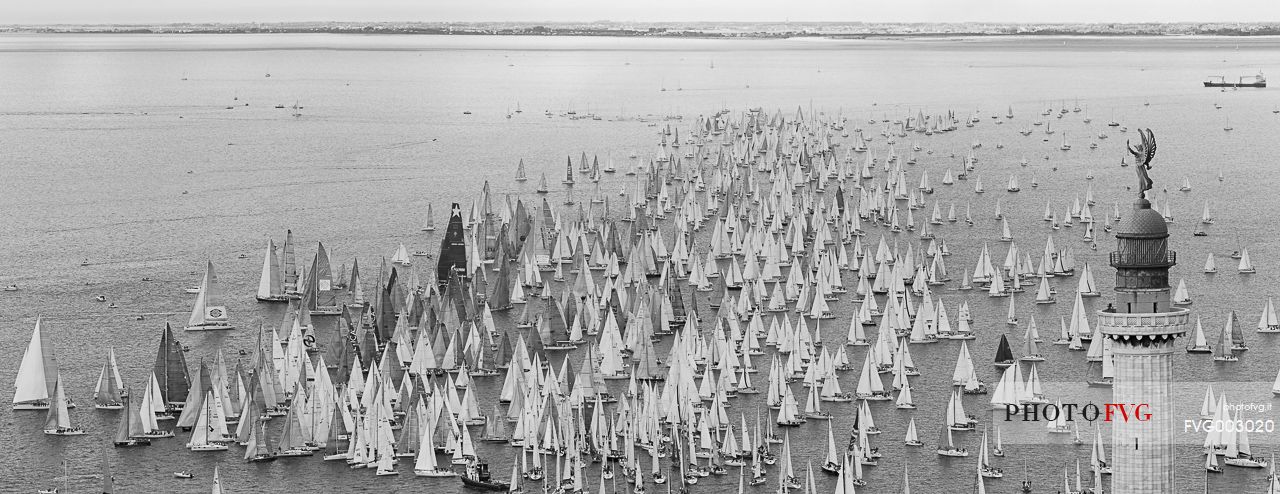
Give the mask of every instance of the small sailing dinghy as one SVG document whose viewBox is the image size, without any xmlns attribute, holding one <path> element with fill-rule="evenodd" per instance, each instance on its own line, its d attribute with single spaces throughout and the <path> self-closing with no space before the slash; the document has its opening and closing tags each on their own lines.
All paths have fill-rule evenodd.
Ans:
<svg viewBox="0 0 1280 494">
<path fill-rule="evenodd" d="M 234 329 L 229 320 L 227 307 L 221 303 L 222 295 L 217 282 L 217 278 L 211 261 L 207 261 L 205 274 L 200 285 L 200 289 L 190 317 L 185 329 L 189 331 L 228 330 Z"/>
</svg>

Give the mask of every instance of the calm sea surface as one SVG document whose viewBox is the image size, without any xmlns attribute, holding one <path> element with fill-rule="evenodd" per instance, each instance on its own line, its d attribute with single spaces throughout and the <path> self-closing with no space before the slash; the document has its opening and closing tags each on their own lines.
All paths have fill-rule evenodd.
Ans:
<svg viewBox="0 0 1280 494">
<path fill-rule="evenodd" d="M 1280 67 L 1280 40 L 1197 38 L 1033 38 L 842 41 L 291 35 L 4 35 L 0 45 L 0 285 L 18 284 L 22 291 L 0 293 L 0 396 L 11 396 L 13 379 L 37 315 L 52 334 L 65 385 L 82 405 L 71 415 L 90 435 L 59 439 L 40 434 L 44 413 L 0 410 L 0 492 L 26 492 L 62 484 L 62 459 L 68 460 L 71 492 L 90 492 L 106 455 L 122 492 L 205 492 L 215 463 L 229 492 L 459 492 L 458 481 L 414 478 L 407 463 L 390 479 L 314 458 L 247 466 L 237 446 L 227 453 L 190 453 L 179 436 L 142 449 L 112 449 L 116 413 L 94 411 L 89 399 L 108 345 L 114 345 L 125 380 L 136 390 L 152 365 L 162 322 L 184 323 L 193 299 L 181 289 L 197 283 L 205 258 L 213 261 L 227 290 L 236 332 L 180 335 L 192 366 L 220 349 L 230 358 L 254 345 L 258 324 L 278 325 L 282 307 L 254 302 L 263 242 L 294 230 L 303 260 L 323 240 L 336 265 L 360 258 L 369 291 L 377 263 L 402 241 L 412 250 L 435 250 L 441 235 L 418 232 L 429 202 L 442 226 L 449 202 L 469 203 L 487 179 L 496 193 L 531 199 L 538 174 L 545 170 L 557 184 L 566 156 L 609 155 L 622 167 L 654 153 L 663 116 L 709 114 L 723 109 L 840 114 L 866 130 L 879 157 L 885 155 L 879 120 L 950 111 L 983 116 L 980 125 L 937 136 L 910 135 L 895 146 L 904 155 L 913 142 L 925 149 L 908 169 L 910 185 L 927 169 L 938 192 L 927 200 L 972 205 L 976 227 L 950 223 L 935 229 L 955 254 L 946 259 L 956 281 L 936 292 L 952 311 L 965 299 L 972 305 L 979 339 L 969 344 L 981 379 L 993 386 L 1000 374 L 990 364 L 998 335 L 1007 331 L 1016 350 L 1031 314 L 1047 343 L 1056 335 L 1059 316 L 1069 316 L 1077 278 L 1055 279 L 1059 303 L 1034 306 L 1032 290 L 1016 298 L 1024 326 L 1005 326 L 1006 300 L 951 290 L 987 241 L 998 263 L 1007 251 L 993 217 L 997 197 L 1021 248 L 1038 260 L 1047 236 L 1091 265 L 1105 297 L 1086 301 L 1092 310 L 1107 302 L 1114 278 L 1105 258 L 1115 239 L 1100 232 L 1097 251 L 1081 241 L 1082 227 L 1052 232 L 1041 219 L 1047 200 L 1058 215 L 1092 186 L 1098 218 L 1133 201 L 1134 172 L 1118 165 L 1134 128 L 1152 127 L 1160 144 L 1152 175 L 1159 204 L 1172 201 L 1171 244 L 1180 257 L 1171 279 L 1185 278 L 1211 341 L 1215 340 L 1228 311 L 1237 310 L 1251 347 L 1236 364 L 1215 364 L 1207 355 L 1174 354 L 1175 375 L 1188 389 L 1177 397 L 1178 420 L 1195 417 L 1206 380 L 1238 400 L 1270 405 L 1280 341 L 1252 331 L 1262 306 L 1280 281 L 1275 158 L 1280 102 L 1274 89 L 1221 91 L 1199 87 L 1206 75 L 1250 75 Z M 915 493 L 969 492 L 975 459 L 942 460 L 933 451 L 959 343 L 940 343 L 911 350 L 924 375 L 912 379 L 918 410 L 909 413 L 873 404 L 882 464 L 867 468 L 868 493 L 897 492 L 907 463 Z M 1054 492 L 1073 457 L 1088 462 L 1089 448 L 1034 430 L 1006 437 L 1008 479 L 987 481 L 988 492 L 1015 492 L 1025 460 L 1037 492 Z M 1039 371 L 1053 399 L 1106 402 L 1110 393 L 1087 389 L 1084 354 L 1045 344 Z M 1181 492 L 1199 492 L 1204 482 L 1198 433 L 1180 437 L 1177 477 Z M 815 421 L 791 432 L 795 464 L 822 463 L 827 427 Z M 1210 492 L 1264 493 L 1266 472 L 1230 468 L 1209 480 Z M 986 194 L 974 194 L 973 181 L 940 185 L 945 169 L 956 170 L 975 139 Z M 842 341 L 853 307 L 848 295 L 832 305 L 838 317 L 822 324 L 823 341 Z M 848 438 L 853 405 L 828 403 L 839 445 Z M 481 453 L 504 478 L 516 449 L 482 444 Z M 1247 246 L 1259 273 L 1239 276 L 1227 254 Z M 1207 199 L 1217 219 L 1207 238 L 1190 236 Z M 901 447 L 907 420 L 914 415 L 926 448 Z M 1277 434 L 1254 434 L 1254 454 L 1269 455 L 1280 448 Z M 478 380 L 482 410 L 492 408 L 501 380 Z M 693 492 L 733 489 L 737 478 L 705 478 Z M 966 397 L 966 406 L 988 425 L 987 396 Z M 610 195 L 631 182 L 620 172 L 600 184 Z M 520 158 L 535 179 L 521 185 L 510 180 Z M 754 413 L 757 400 L 739 397 L 729 414 Z M 1209 253 L 1217 254 L 1220 273 L 1206 276 L 1200 269 Z M 1003 186 L 1011 173 L 1019 174 L 1023 191 L 1009 194 Z M 756 358 L 758 386 L 767 383 L 768 358 Z M 1000 126 L 987 117 L 1010 108 L 1017 117 Z M 957 440 L 976 452 L 980 436 L 957 432 Z M 1047 136 L 1032 120 L 1047 120 L 1059 133 Z M 570 111 L 599 114 L 601 120 L 565 118 Z M 195 471 L 197 480 L 174 480 L 171 471 Z M 841 376 L 846 391 L 856 386 L 857 371 Z M 861 363 L 866 347 L 850 347 L 850 360 Z M 1087 108 L 1082 112 L 1054 118 L 1062 106 Z M 298 119 L 274 105 L 302 105 Z M 872 248 L 883 233 L 872 228 L 864 240 Z M 897 244 L 919 243 L 916 234 L 902 233 Z M 598 489 L 594 467 L 587 472 L 589 490 Z M 1130 129 L 1127 134 L 1104 125 L 1113 119 Z M 817 473 L 820 492 L 835 481 Z M 1059 151 L 1064 131 L 1074 149 Z M 1176 191 L 1185 176 L 1194 190 Z M 99 293 L 119 308 L 92 300 Z M 1244 416 L 1275 419 L 1271 411 Z"/>
</svg>

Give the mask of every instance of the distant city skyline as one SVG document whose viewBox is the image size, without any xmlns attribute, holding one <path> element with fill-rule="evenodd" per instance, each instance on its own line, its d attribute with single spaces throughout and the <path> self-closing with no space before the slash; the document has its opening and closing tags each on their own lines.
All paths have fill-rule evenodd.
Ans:
<svg viewBox="0 0 1280 494">
<path fill-rule="evenodd" d="M 174 0 L 46 0 L 38 2 L 5 2 L 0 7 L 0 24 L 119 24 L 287 22 L 293 21 L 420 22 L 586 22 L 607 20 L 617 22 L 904 22 L 943 23 L 958 22 L 1052 23 L 1241 22 L 1266 22 L 1280 20 L 1280 2 L 1249 0 L 1160 0 L 1113 1 L 1109 0 L 902 0 L 878 2 L 853 2 L 846 0 L 739 0 L 729 1 L 649 0 L 624 2 L 587 0 L 224 0 L 214 3 Z"/>
</svg>

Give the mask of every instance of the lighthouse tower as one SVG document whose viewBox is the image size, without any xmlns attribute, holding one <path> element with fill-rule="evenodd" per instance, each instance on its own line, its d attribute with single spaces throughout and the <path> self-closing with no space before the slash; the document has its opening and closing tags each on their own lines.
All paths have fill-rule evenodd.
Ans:
<svg viewBox="0 0 1280 494">
<path fill-rule="evenodd" d="M 1168 247 L 1168 230 L 1163 216 L 1152 209 L 1150 201 L 1140 197 L 1129 214 L 1124 216 L 1116 228 L 1117 250 L 1110 254 L 1110 265 L 1116 269 L 1115 302 L 1106 309 L 1098 311 L 1100 331 L 1110 340 L 1114 366 L 1113 403 L 1145 405 L 1150 417 L 1140 421 L 1131 414 L 1127 421 L 1117 415 L 1111 421 L 1113 450 L 1112 476 L 1113 492 L 1119 494 L 1174 493 L 1174 417 L 1172 411 L 1172 360 L 1175 338 L 1186 334 L 1190 310 L 1171 305 L 1168 271 L 1176 262 L 1176 253 Z"/>
</svg>

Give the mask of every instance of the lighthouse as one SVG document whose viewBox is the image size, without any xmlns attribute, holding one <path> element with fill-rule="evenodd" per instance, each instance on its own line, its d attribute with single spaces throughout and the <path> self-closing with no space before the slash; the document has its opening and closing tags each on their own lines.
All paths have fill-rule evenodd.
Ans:
<svg viewBox="0 0 1280 494">
<path fill-rule="evenodd" d="M 1153 185 L 1147 174 L 1155 149 L 1154 138 L 1149 130 L 1141 130 L 1143 145 L 1129 148 L 1136 158 L 1139 178 L 1139 197 L 1130 213 L 1122 217 L 1115 230 L 1118 249 L 1110 253 L 1109 263 L 1116 270 L 1115 301 L 1105 309 L 1098 311 L 1100 331 L 1111 343 L 1114 373 L 1112 403 L 1146 407 L 1140 417 L 1116 418 L 1111 423 L 1113 448 L 1112 487 L 1115 494 L 1150 494 L 1174 492 L 1174 418 L 1172 410 L 1174 339 L 1187 333 L 1190 310 L 1171 305 L 1168 270 L 1176 264 L 1176 254 L 1168 244 L 1169 232 L 1163 217 L 1143 195 Z"/>
</svg>

